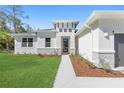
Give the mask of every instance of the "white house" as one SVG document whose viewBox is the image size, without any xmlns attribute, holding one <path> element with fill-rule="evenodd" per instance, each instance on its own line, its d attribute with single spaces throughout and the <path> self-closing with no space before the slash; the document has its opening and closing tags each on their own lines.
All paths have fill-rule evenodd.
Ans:
<svg viewBox="0 0 124 93">
<path fill-rule="evenodd" d="M 19 53 L 20 54 L 28 53 L 29 54 L 60 54 L 58 55 L 69 53 L 74 53 L 72 54 L 78 53 L 87 59 L 92 62 L 97 66 L 101 66 L 103 63 L 108 65 L 112 67 L 115 67 L 124 66 L 124 11 L 96 11 L 98 12 L 93 12 L 91 15 L 78 32 L 76 28 L 79 22 L 80 21 L 66 20 L 61 20 L 55 21 L 53 22 L 54 28 L 55 29 L 44 29 L 39 31 L 35 31 L 27 33 L 24 33 L 14 34 L 15 40 L 15 54 Z"/>
<path fill-rule="evenodd" d="M 45 54 L 49 55 L 54 54 L 59 54 L 59 55 L 67 53 L 71 53 L 75 54 L 75 34 L 77 30 L 76 31 L 77 24 L 78 26 L 79 21 L 69 20 L 57 20 L 59 21 L 55 21 L 53 22 L 54 28 L 52 29 L 44 29 L 37 31 L 30 32 L 26 33 L 18 33 L 13 35 L 15 39 L 15 54 Z"/>
<path fill-rule="evenodd" d="M 78 40 L 78 50 L 79 54 L 80 54 L 84 57 L 98 66 L 102 66 L 101 65 L 103 62 L 108 65 L 112 67 L 124 66 L 124 11 L 96 11 L 98 12 L 93 12 L 92 14 L 81 28 L 76 34 L 77 42 Z"/>
</svg>

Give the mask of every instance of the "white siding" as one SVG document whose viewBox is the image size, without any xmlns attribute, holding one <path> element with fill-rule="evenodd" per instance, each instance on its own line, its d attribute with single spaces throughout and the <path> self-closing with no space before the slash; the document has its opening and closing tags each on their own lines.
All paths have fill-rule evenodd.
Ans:
<svg viewBox="0 0 124 93">
<path fill-rule="evenodd" d="M 114 52 L 114 33 L 112 31 L 114 30 L 115 33 L 119 33 L 124 31 L 123 28 L 124 30 L 124 25 L 123 27 L 124 23 L 122 20 L 124 19 L 119 20 L 121 19 L 116 20 L 118 19 L 110 19 L 112 18 L 108 19 L 103 19 L 105 18 L 99 20 L 99 29 L 100 27 L 99 34 L 99 38 L 100 36 L 99 43 L 99 50 L 103 51 Z M 106 36 L 105 38 L 104 33 L 108 33 L 109 35 L 107 38 Z"/>
<path fill-rule="evenodd" d="M 92 36 L 93 42 L 92 40 L 93 44 L 93 51 L 99 51 L 99 28 L 98 28 L 92 31 Z"/>
<path fill-rule="evenodd" d="M 25 37 L 23 35 L 23 37 L 15 37 L 15 54 L 19 54 L 17 53 L 21 54 L 25 54 L 23 53 L 30 54 L 35 54 L 36 52 L 36 48 L 37 42 L 35 41 L 37 41 L 36 37 L 29 36 L 25 36 Z M 33 47 L 22 47 L 22 39 L 24 37 L 25 38 L 29 38 L 33 38 Z"/>
<path fill-rule="evenodd" d="M 45 48 L 45 37 L 37 37 L 37 48 Z M 52 36 L 51 41 L 51 46 L 52 48 L 56 48 L 56 38 L 55 37 L 53 38 Z M 47 38 L 47 37 L 46 36 L 46 38 Z"/>
<path fill-rule="evenodd" d="M 92 61 L 92 35 L 90 31 L 86 33 L 85 32 L 82 36 L 80 33 L 79 40 L 79 54 L 80 54 L 84 57 L 90 61 Z"/>
</svg>

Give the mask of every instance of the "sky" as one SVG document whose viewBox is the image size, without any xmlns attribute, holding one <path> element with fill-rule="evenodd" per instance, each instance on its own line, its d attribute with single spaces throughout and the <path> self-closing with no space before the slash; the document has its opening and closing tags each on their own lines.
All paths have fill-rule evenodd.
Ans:
<svg viewBox="0 0 124 93">
<path fill-rule="evenodd" d="M 121 5 L 115 6 L 109 6 L 103 5 L 105 6 L 99 5 L 72 5 L 74 6 L 70 5 L 56 5 L 58 6 L 54 5 L 25 5 L 27 6 L 22 6 L 23 11 L 25 11 L 25 14 L 29 16 L 29 19 L 25 19 L 24 23 L 25 22 L 26 22 L 31 26 L 34 28 L 46 29 L 53 28 L 52 21 L 57 20 L 76 20 L 80 21 L 80 22 L 77 28 L 79 29 L 84 23 L 93 11 L 102 10 L 124 10 L 124 6 L 119 6 Z"/>
</svg>

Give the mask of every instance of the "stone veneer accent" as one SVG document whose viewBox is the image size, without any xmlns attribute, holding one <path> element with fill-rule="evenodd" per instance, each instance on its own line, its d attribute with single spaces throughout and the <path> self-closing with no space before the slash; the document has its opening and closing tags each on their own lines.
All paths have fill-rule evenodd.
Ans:
<svg viewBox="0 0 124 93">
<path fill-rule="evenodd" d="M 61 49 L 53 48 L 37 48 L 37 54 L 44 54 L 49 55 L 53 55 L 58 54 L 56 55 L 61 55 Z"/>
<path fill-rule="evenodd" d="M 114 63 L 115 65 L 114 60 L 114 53 L 105 53 L 93 52 L 93 57 L 92 55 L 93 61 L 93 63 L 98 67 L 102 67 L 101 63 L 103 63 L 103 62 L 113 68 L 115 66 Z"/>
</svg>

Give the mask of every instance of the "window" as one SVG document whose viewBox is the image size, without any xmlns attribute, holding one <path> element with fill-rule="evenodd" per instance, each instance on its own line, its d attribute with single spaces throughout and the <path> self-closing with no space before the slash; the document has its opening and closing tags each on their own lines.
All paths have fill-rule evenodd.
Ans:
<svg viewBox="0 0 124 93">
<path fill-rule="evenodd" d="M 45 38 L 45 47 L 50 47 L 51 45 L 51 38 Z"/>
<path fill-rule="evenodd" d="M 59 32 L 62 32 L 62 29 L 59 29 Z"/>
<path fill-rule="evenodd" d="M 22 38 L 22 47 L 27 47 L 27 38 Z"/>
<path fill-rule="evenodd" d="M 72 24 L 72 29 L 73 27 L 73 22 Z"/>
<path fill-rule="evenodd" d="M 22 47 L 33 47 L 33 38 L 22 38 Z"/>
<path fill-rule="evenodd" d="M 33 38 L 28 38 L 28 47 L 33 47 Z"/>
<path fill-rule="evenodd" d="M 67 29 L 68 27 L 68 22 L 67 24 Z"/>
<path fill-rule="evenodd" d="M 72 32 L 72 29 L 69 29 L 69 32 Z"/>
<path fill-rule="evenodd" d="M 64 29 L 64 32 L 67 32 L 67 29 Z"/>
<path fill-rule="evenodd" d="M 62 22 L 62 27 L 63 29 L 64 25 Z"/>
</svg>

